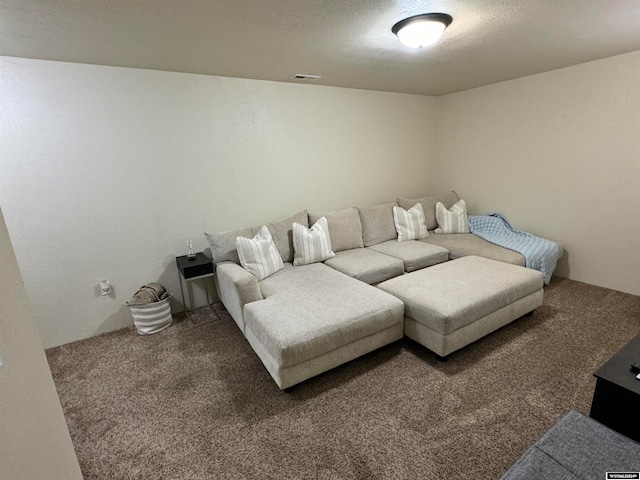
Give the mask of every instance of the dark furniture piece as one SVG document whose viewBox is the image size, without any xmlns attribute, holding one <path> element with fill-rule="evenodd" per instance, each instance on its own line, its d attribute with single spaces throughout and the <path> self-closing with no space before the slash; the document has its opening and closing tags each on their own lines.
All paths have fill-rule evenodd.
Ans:
<svg viewBox="0 0 640 480">
<path fill-rule="evenodd" d="M 549 430 L 532 446 L 524 454 L 501 478 L 501 480 L 553 480 L 557 479 L 570 480 L 604 480 L 608 478 L 640 478 L 640 444 L 575 411 L 571 411 Z M 629 474 L 624 476 L 608 476 L 607 473 Z"/>
<path fill-rule="evenodd" d="M 635 440 L 640 442 L 640 380 L 636 380 L 636 373 L 631 371 L 630 365 L 640 361 L 640 334 L 633 339 L 593 374 L 597 379 L 590 413 L 590 417 L 607 426 Z"/>
<path fill-rule="evenodd" d="M 188 308 L 185 299 L 183 285 L 183 279 L 185 284 L 189 281 L 208 278 L 214 276 L 214 267 L 211 259 L 201 252 L 196 254 L 195 258 L 191 259 L 187 256 L 182 256 L 176 257 L 176 262 L 179 273 L 180 286 L 183 304 L 187 318 L 191 320 L 191 313 L 196 308 Z M 213 313 L 215 313 L 212 308 L 209 299 L 208 290 L 205 283 L 205 289 L 207 304 Z"/>
</svg>

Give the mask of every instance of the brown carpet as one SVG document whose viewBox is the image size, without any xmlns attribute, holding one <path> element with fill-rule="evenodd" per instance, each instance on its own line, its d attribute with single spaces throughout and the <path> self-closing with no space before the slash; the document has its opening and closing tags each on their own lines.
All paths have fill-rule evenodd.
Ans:
<svg viewBox="0 0 640 480">
<path fill-rule="evenodd" d="M 405 339 L 310 380 L 288 393 L 279 390 L 228 314 L 220 308 L 220 320 L 195 326 L 186 321 L 177 322 L 162 333 L 147 337 L 138 336 L 133 327 L 46 351 L 85 479 L 378 479 L 497 478 L 547 429 L 572 408 L 588 415 L 595 381 L 591 373 L 640 331 L 640 297 L 558 278 L 545 290 L 545 302 L 531 317 L 525 317 L 439 362 L 424 347 Z"/>
</svg>

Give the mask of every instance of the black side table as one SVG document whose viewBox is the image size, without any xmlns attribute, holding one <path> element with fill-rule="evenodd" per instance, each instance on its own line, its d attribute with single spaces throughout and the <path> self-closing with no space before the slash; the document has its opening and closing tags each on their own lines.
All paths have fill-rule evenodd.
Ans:
<svg viewBox="0 0 640 480">
<path fill-rule="evenodd" d="M 183 287 L 183 279 L 185 284 L 190 281 L 212 277 L 214 276 L 214 267 L 211 259 L 199 251 L 194 259 L 190 259 L 186 256 L 175 257 L 180 279 L 180 285 L 183 304 L 185 309 L 185 313 L 188 319 L 191 320 L 191 313 L 195 308 L 188 308 L 185 299 Z M 210 302 L 206 283 L 204 284 L 207 302 L 207 306 L 211 309 L 211 312 L 215 314 Z"/>
<path fill-rule="evenodd" d="M 636 380 L 636 373 L 631 372 L 630 365 L 640 361 L 640 334 L 633 339 L 593 374 L 597 379 L 590 413 L 590 417 L 632 439 L 640 442 L 640 380 Z"/>
</svg>

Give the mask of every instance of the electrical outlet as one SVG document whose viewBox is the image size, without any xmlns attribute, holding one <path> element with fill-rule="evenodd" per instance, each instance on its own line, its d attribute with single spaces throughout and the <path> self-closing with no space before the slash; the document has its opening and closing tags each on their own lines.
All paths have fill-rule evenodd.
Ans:
<svg viewBox="0 0 640 480">
<path fill-rule="evenodd" d="M 109 282 L 110 281 L 104 280 L 100 282 L 100 288 L 101 294 L 102 296 L 106 296 L 111 294 L 111 286 Z"/>
</svg>

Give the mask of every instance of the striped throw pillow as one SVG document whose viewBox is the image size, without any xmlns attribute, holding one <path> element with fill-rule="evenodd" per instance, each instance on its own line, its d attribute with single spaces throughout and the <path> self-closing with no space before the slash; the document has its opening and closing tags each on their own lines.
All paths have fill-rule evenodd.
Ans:
<svg viewBox="0 0 640 480">
<path fill-rule="evenodd" d="M 393 206 L 393 213 L 396 230 L 398 234 L 398 241 L 415 240 L 428 237 L 428 233 L 425 221 L 425 217 L 423 209 L 420 203 L 417 203 L 408 210 L 406 210 L 398 206 Z"/>
<path fill-rule="evenodd" d="M 293 234 L 294 256 L 293 265 L 297 266 L 319 262 L 335 257 L 335 253 L 332 250 L 327 220 L 324 216 L 317 220 L 310 229 L 298 223 L 293 223 Z"/>
<path fill-rule="evenodd" d="M 461 199 L 452 206 L 448 211 L 440 201 L 436 205 L 436 217 L 439 228 L 434 231 L 437 233 L 470 233 L 467 217 L 467 212 L 466 205 L 463 199 Z"/>
<path fill-rule="evenodd" d="M 236 246 L 241 266 L 259 280 L 266 278 L 271 275 L 284 268 L 282 259 L 272 238 L 271 234 L 266 226 L 262 226 L 258 234 L 251 239 L 242 237 L 236 237 Z"/>
</svg>

